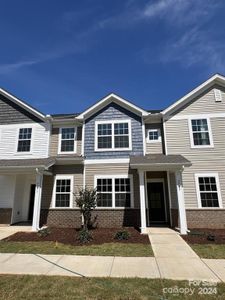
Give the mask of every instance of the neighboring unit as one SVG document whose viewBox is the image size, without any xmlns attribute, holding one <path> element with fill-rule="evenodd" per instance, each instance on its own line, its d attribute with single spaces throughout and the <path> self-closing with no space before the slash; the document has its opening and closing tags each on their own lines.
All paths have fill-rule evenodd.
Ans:
<svg viewBox="0 0 225 300">
<path fill-rule="evenodd" d="M 112 227 L 132 226 L 139 227 L 144 234 L 148 226 L 159 225 L 178 227 L 182 234 L 186 234 L 188 228 L 224 228 L 225 224 L 225 133 L 225 78 L 220 75 L 215 75 L 201 85 L 163 111 L 147 111 L 114 94 L 110 94 L 82 113 L 78 114 L 44 115 L 5 91 L 0 89 L 0 186 L 1 190 L 0 201 L 0 223 L 11 224 L 19 222 L 32 221 L 33 231 L 45 224 L 58 227 L 79 227 L 81 217 L 75 201 L 80 189 L 85 187 L 97 189 L 98 197 L 97 207 L 93 213 L 93 222 L 98 227 Z"/>
</svg>

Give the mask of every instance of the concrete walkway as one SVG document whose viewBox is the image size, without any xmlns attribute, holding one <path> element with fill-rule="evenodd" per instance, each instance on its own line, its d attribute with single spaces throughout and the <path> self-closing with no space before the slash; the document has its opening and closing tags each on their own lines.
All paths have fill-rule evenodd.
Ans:
<svg viewBox="0 0 225 300">
<path fill-rule="evenodd" d="M 149 237 L 151 241 L 155 257 L 124 257 L 102 256 L 87 256 L 65 255 L 20 254 L 0 253 L 0 274 L 20 274 L 43 275 L 58 275 L 67 276 L 90 277 L 130 277 L 151 278 L 161 278 L 179 280 L 201 280 L 218 282 L 225 281 L 225 260 L 200 259 L 196 254 L 176 232 L 167 228 L 151 228 L 149 231 Z"/>
<path fill-rule="evenodd" d="M 159 272 L 161 278 L 168 278 L 176 280 L 183 280 L 187 279 L 190 280 L 194 279 L 198 280 L 217 281 L 225 281 L 225 260 L 221 260 L 221 266 L 223 263 L 223 268 L 219 267 L 220 264 L 217 265 L 209 260 L 204 260 L 199 257 L 192 249 L 180 236 L 177 232 L 171 229 L 167 228 L 149 228 L 148 231 L 149 237 L 155 257 Z"/>
<path fill-rule="evenodd" d="M 180 258 L 172 262 L 172 259 L 160 260 L 159 258 L 149 257 L 123 257 L 101 256 L 86 256 L 64 255 L 50 255 L 28 254 L 18 254 L 2 253 L 0 256 L 0 274 L 13 274 L 48 275 L 72 276 L 81 277 L 122 277 L 157 278 L 161 278 L 182 280 L 203 280 L 217 282 L 225 281 L 225 260 L 204 260 L 204 262 L 200 260 L 196 261 L 196 257 L 184 263 Z"/>
<path fill-rule="evenodd" d="M 24 232 L 31 231 L 32 227 L 30 226 L 15 225 L 11 226 L 1 226 L 0 224 L 0 240 L 1 240 L 8 237 L 9 236 L 16 233 L 16 232 L 20 232 L 22 231 Z"/>
</svg>

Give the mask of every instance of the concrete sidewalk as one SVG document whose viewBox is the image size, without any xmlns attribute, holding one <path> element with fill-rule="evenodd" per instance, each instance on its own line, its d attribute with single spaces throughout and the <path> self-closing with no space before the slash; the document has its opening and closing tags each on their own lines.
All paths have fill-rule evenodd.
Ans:
<svg viewBox="0 0 225 300">
<path fill-rule="evenodd" d="M 88 277 L 122 277 L 157 278 L 175 279 L 179 280 L 183 279 L 190 280 L 202 280 L 218 282 L 225 281 L 225 260 L 204 260 L 204 262 L 200 260 L 196 261 L 196 258 L 192 258 L 188 261 L 184 260 L 183 262 L 181 258 L 174 261 L 170 259 L 159 260 L 158 258 L 150 257 L 121 257 L 99 256 L 86 256 L 64 255 L 50 255 L 28 254 L 14 254 L 2 253 L 0 256 L 0 274 L 20 274 L 43 275 L 56 275 L 65 276 Z"/>
<path fill-rule="evenodd" d="M 9 236 L 18 232 L 26 232 L 31 231 L 32 227 L 30 226 L 17 225 L 9 226 L 4 226 L 0 224 L 0 240 L 7 238 Z"/>
<path fill-rule="evenodd" d="M 220 260 L 220 264 L 215 262 L 219 260 L 204 260 L 199 257 L 192 249 L 181 237 L 177 232 L 171 229 L 167 228 L 162 228 L 149 228 L 148 232 L 155 258 L 161 278 L 168 278 L 176 280 L 195 279 L 212 281 L 220 280 L 225 282 L 225 260 Z"/>
</svg>

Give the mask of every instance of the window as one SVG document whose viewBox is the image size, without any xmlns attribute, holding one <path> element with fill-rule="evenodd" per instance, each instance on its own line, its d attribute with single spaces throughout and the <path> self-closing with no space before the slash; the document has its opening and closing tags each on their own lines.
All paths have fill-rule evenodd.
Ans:
<svg viewBox="0 0 225 300">
<path fill-rule="evenodd" d="M 161 140 L 160 129 L 150 129 L 149 131 L 148 129 L 147 137 L 147 141 L 150 142 L 159 142 Z"/>
<path fill-rule="evenodd" d="M 112 124 L 98 124 L 98 147 L 99 149 L 112 148 Z"/>
<path fill-rule="evenodd" d="M 124 121 L 119 121 L 109 121 L 96 122 L 96 132 L 95 149 L 96 151 L 115 150 L 131 150 L 131 125 L 130 120 Z"/>
<path fill-rule="evenodd" d="M 32 132 L 32 128 L 20 128 L 19 130 L 19 134 L 18 143 L 17 152 L 30 152 L 31 146 L 31 140 Z"/>
<path fill-rule="evenodd" d="M 210 127 L 209 119 L 192 119 L 191 122 L 191 128 L 192 134 L 191 139 L 191 143 L 193 147 L 203 147 L 212 146 L 212 141 Z"/>
<path fill-rule="evenodd" d="M 72 191 L 72 178 L 70 177 L 57 177 L 55 181 L 55 207 L 71 207 Z"/>
<path fill-rule="evenodd" d="M 60 147 L 59 152 L 75 152 L 75 128 L 61 128 L 60 131 L 61 131 L 60 134 L 61 137 L 60 142 Z"/>
<path fill-rule="evenodd" d="M 130 207 L 132 206 L 131 191 L 131 183 L 132 185 L 131 177 L 115 175 L 116 176 L 110 177 L 112 176 L 106 177 L 98 176 L 96 179 L 97 192 L 98 196 L 97 206 L 100 207 L 113 207 L 111 208 L 120 207 Z"/>
<path fill-rule="evenodd" d="M 216 174 L 208 174 L 204 175 L 198 174 L 200 175 L 196 175 L 196 183 L 198 192 L 199 206 L 204 208 L 205 207 L 209 208 L 210 207 L 220 207 L 221 199 L 220 200 L 219 182 L 218 175 Z"/>
</svg>

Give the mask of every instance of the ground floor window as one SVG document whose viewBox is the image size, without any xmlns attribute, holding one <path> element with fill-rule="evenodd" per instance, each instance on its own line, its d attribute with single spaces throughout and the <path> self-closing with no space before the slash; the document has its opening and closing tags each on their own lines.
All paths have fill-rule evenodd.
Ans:
<svg viewBox="0 0 225 300">
<path fill-rule="evenodd" d="M 221 207 L 221 199 L 219 185 L 219 181 L 218 174 L 196 174 L 196 182 L 198 194 L 199 206 L 204 208 L 205 207 Z"/>
<path fill-rule="evenodd" d="M 54 193 L 54 207 L 59 208 L 64 208 L 68 207 L 68 208 L 72 206 L 72 193 L 73 183 L 72 185 L 73 180 L 72 176 L 64 176 L 66 177 L 60 176 L 56 176 L 55 180 Z"/>
<path fill-rule="evenodd" d="M 100 207 L 110 207 L 114 208 L 119 207 L 131 207 L 132 205 L 132 176 L 123 175 L 117 175 L 119 176 L 113 175 L 115 176 L 96 176 L 95 179 L 95 185 L 97 189 L 98 199 L 97 206 Z"/>
</svg>

